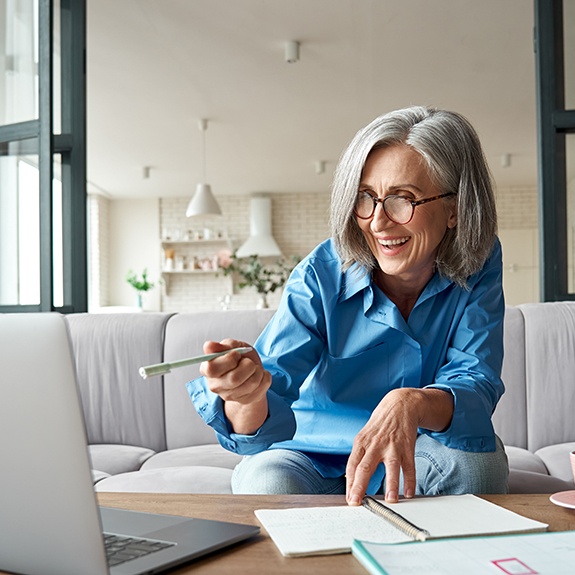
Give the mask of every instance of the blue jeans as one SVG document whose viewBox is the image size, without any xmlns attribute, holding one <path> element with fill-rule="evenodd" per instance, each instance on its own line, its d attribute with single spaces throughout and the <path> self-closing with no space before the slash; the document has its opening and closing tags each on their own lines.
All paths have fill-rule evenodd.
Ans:
<svg viewBox="0 0 575 575">
<path fill-rule="evenodd" d="M 416 474 L 416 495 L 438 495 L 472 493 L 508 493 L 508 467 L 507 458 L 500 439 L 496 436 L 496 452 L 467 452 L 447 447 L 426 435 L 420 435 L 416 442 L 415 454 Z M 234 470 L 232 481 L 232 489 L 234 493 L 243 494 L 345 494 L 346 489 L 345 476 L 327 479 L 319 474 L 308 457 L 297 451 L 278 449 L 271 449 L 255 455 L 245 457 Z M 378 492 L 385 493 L 385 481 Z"/>
</svg>

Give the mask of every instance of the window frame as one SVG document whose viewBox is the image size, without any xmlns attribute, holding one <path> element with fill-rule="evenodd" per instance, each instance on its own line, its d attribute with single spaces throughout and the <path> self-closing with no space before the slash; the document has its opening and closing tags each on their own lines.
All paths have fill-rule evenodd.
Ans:
<svg viewBox="0 0 575 575">
<path fill-rule="evenodd" d="M 575 300 L 575 294 L 568 291 L 568 245 L 567 210 L 566 135 L 575 133 L 575 110 L 565 110 L 563 10 L 563 0 L 534 0 L 535 20 L 534 41 L 536 69 L 537 99 L 538 157 L 539 173 L 538 177 L 540 260 L 540 300 L 545 301 Z"/>
<path fill-rule="evenodd" d="M 36 305 L 0 305 L 0 313 L 57 311 L 64 313 L 87 311 L 88 302 L 87 273 L 86 154 L 86 0 L 38 0 L 38 119 L 0 126 L 0 145 L 23 140 L 36 140 L 39 165 L 40 237 L 40 303 Z M 52 196 L 54 155 L 61 156 L 63 265 L 64 306 L 56 308 L 53 303 L 53 244 Z M 54 9 L 59 10 L 61 73 L 61 134 L 54 134 L 53 125 L 54 96 L 53 51 Z"/>
</svg>

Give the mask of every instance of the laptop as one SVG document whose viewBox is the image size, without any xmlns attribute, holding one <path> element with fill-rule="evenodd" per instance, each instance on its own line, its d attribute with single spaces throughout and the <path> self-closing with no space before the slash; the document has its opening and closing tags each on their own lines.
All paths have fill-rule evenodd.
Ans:
<svg viewBox="0 0 575 575">
<path fill-rule="evenodd" d="M 0 314 L 0 570 L 31 575 L 89 575 L 161 573 L 176 566 L 259 534 L 259 527 L 232 523 L 145 513 L 98 507 L 93 486 L 85 430 L 67 324 L 63 316 L 55 313 Z M 121 549 L 125 538 L 137 539 L 139 551 L 120 552 L 120 559 L 136 557 L 114 565 L 108 563 L 104 541 L 105 537 L 117 549 Z"/>
</svg>

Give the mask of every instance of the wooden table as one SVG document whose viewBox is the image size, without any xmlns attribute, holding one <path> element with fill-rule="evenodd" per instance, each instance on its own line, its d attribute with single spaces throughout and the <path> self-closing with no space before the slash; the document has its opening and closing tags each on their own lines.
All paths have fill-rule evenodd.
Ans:
<svg viewBox="0 0 575 575">
<path fill-rule="evenodd" d="M 111 493 L 98 493 L 100 505 L 143 511 L 259 525 L 253 510 L 260 508 L 280 508 L 304 506 L 345 505 L 344 496 L 293 495 L 287 496 L 251 496 L 229 495 Z M 343 574 L 366 575 L 366 571 L 350 554 L 297 558 L 286 558 L 282 556 L 262 528 L 262 534 L 241 544 L 191 563 L 187 566 L 174 571 L 175 574 L 191 573 L 199 575 L 205 573 L 214 574 L 251 575 L 260 573 L 289 574 L 303 573 L 332 575 Z M 527 517 L 548 523 L 551 531 L 575 530 L 575 510 L 566 509 L 552 504 L 548 495 L 485 495 L 484 498 Z"/>
</svg>

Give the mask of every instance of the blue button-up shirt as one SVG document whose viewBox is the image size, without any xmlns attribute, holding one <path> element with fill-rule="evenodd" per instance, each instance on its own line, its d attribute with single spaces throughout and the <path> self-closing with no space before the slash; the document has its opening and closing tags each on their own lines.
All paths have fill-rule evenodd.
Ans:
<svg viewBox="0 0 575 575">
<path fill-rule="evenodd" d="M 483 269 L 468 280 L 467 290 L 436 273 L 426 286 L 406 321 L 395 305 L 373 282 L 370 276 L 354 265 L 343 274 L 340 259 L 330 239 L 319 246 L 296 267 L 285 287 L 279 308 L 254 345 L 265 367 L 273 376 L 268 394 L 269 416 L 256 434 L 247 436 L 233 433 L 223 413 L 223 401 L 208 389 L 204 377 L 189 383 L 188 390 L 199 414 L 215 431 L 221 444 L 229 450 L 241 454 L 253 454 L 269 448 L 287 448 L 304 452 L 324 477 L 342 477 L 356 435 L 367 422 L 375 407 L 390 390 L 402 387 L 439 388 L 451 393 L 454 399 L 454 412 L 450 426 L 442 432 L 419 429 L 449 447 L 469 451 L 495 451 L 495 437 L 490 417 L 504 389 L 500 376 L 502 364 L 504 303 L 502 287 L 501 247 L 498 241 Z M 374 493 L 383 481 L 384 469 L 381 464 L 371 480 L 368 492 Z"/>
</svg>

